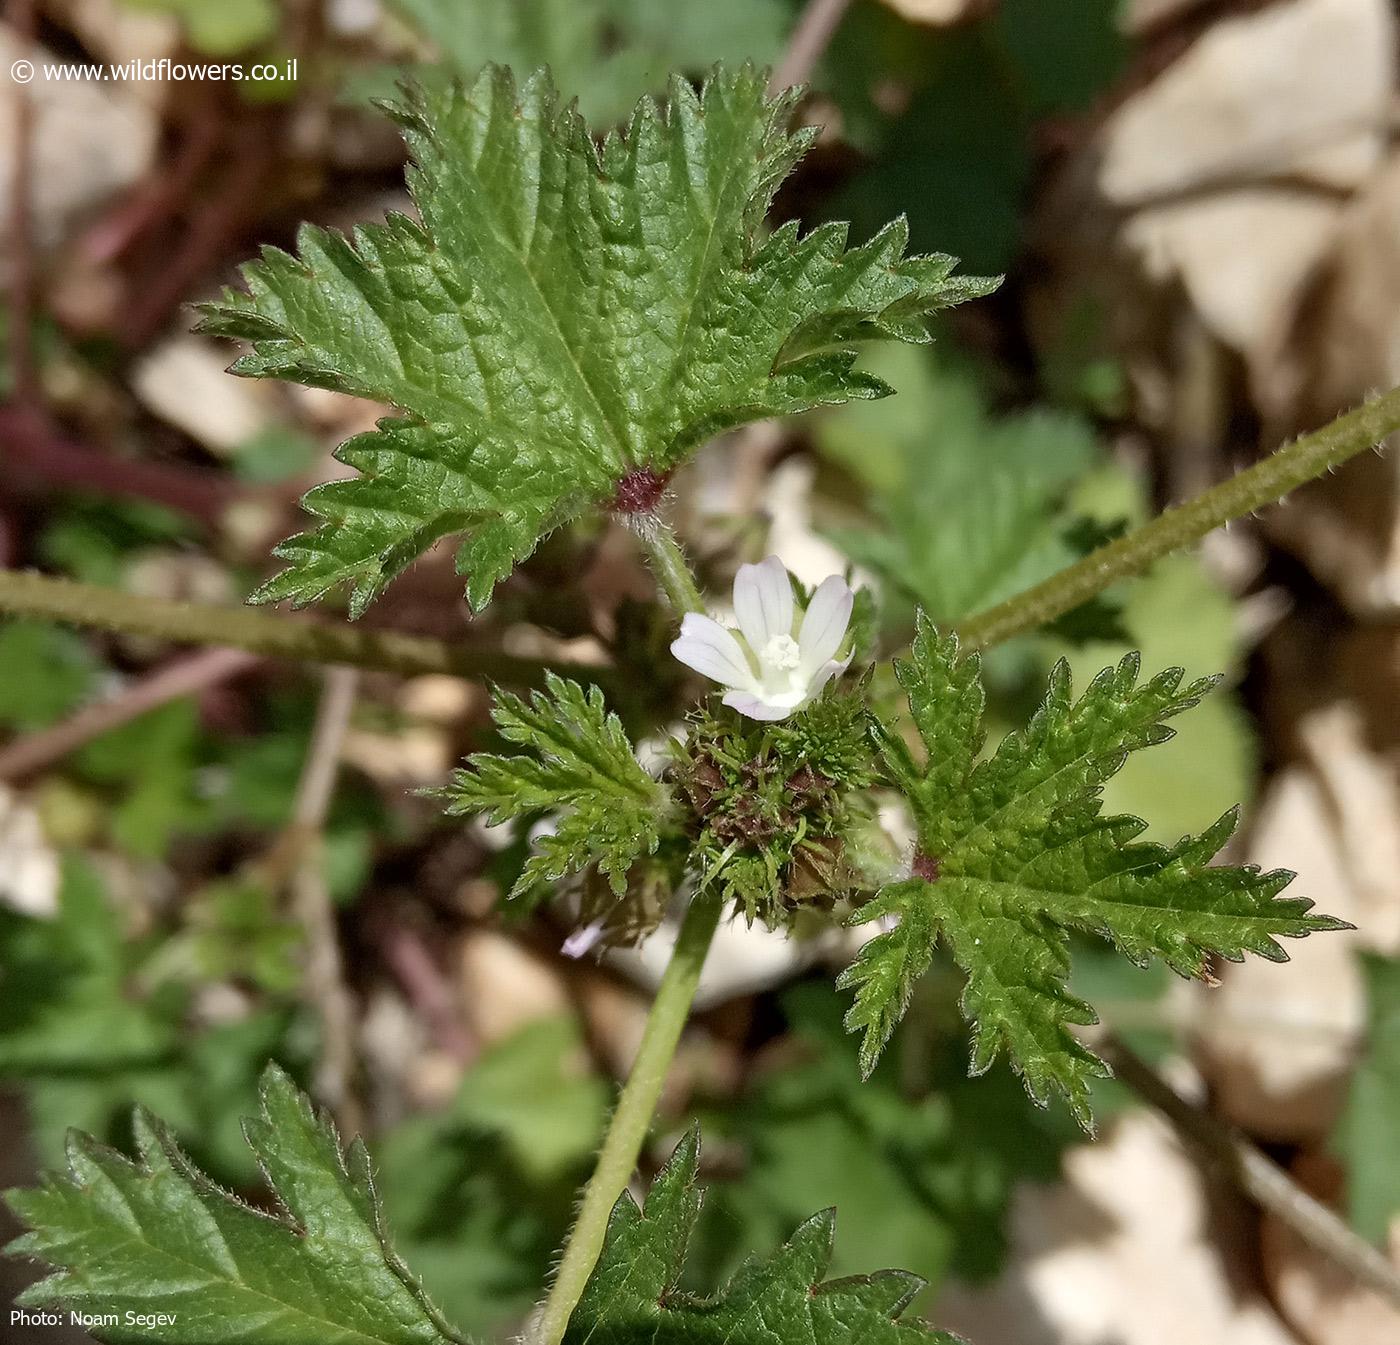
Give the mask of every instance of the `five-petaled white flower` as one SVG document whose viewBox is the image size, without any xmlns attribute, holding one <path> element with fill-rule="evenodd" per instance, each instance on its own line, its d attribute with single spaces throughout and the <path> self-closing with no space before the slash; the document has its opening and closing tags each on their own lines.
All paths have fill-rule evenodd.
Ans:
<svg viewBox="0 0 1400 1345">
<path fill-rule="evenodd" d="M 683 618 L 680 636 L 671 644 L 671 652 L 681 662 L 728 688 L 722 701 L 749 718 L 772 721 L 782 720 L 812 701 L 832 677 L 845 670 L 852 655 L 836 658 L 850 623 L 854 594 L 840 576 L 828 576 L 815 591 L 798 625 L 789 573 L 776 555 L 759 563 L 740 566 L 734 585 L 733 604 L 739 627 L 737 635 L 707 616 L 690 613 Z"/>
</svg>

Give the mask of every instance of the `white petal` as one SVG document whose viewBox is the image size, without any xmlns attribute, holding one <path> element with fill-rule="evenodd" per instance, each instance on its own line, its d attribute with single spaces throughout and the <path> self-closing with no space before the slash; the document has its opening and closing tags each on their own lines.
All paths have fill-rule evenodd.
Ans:
<svg viewBox="0 0 1400 1345">
<path fill-rule="evenodd" d="M 759 655 L 774 636 L 791 635 L 794 612 L 792 589 L 787 569 L 776 556 L 770 556 L 760 563 L 743 565 L 739 568 L 734 585 L 734 607 L 741 631 L 755 653 Z"/>
<path fill-rule="evenodd" d="M 849 657 L 842 661 L 828 661 L 816 670 L 811 676 L 808 682 L 803 703 L 805 705 L 817 697 L 829 681 L 834 677 L 845 671 L 850 661 Z"/>
<path fill-rule="evenodd" d="M 823 581 L 813 595 L 803 619 L 798 639 L 804 671 L 816 669 L 835 655 L 846 635 L 853 609 L 854 593 L 840 576 L 832 575 Z"/>
<path fill-rule="evenodd" d="M 724 704 L 736 710 L 742 715 L 756 720 L 767 721 L 783 720 L 793 713 L 797 706 L 776 706 L 751 692 L 739 690 L 733 690 L 725 694 L 722 699 Z"/>
<path fill-rule="evenodd" d="M 680 635 L 670 646 L 673 656 L 696 671 L 722 684 L 744 687 L 754 686 L 755 679 L 745 654 L 734 635 L 711 618 L 693 613 L 684 616 Z"/>
</svg>

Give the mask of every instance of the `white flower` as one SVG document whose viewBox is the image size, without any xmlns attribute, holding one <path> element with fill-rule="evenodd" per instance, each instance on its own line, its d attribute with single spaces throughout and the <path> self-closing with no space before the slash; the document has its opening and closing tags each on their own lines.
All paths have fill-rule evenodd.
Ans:
<svg viewBox="0 0 1400 1345">
<path fill-rule="evenodd" d="M 691 613 L 684 616 L 680 635 L 670 647 L 676 659 L 729 689 L 722 701 L 751 719 L 774 721 L 784 719 L 813 700 L 831 678 L 844 670 L 852 655 L 836 658 L 850 623 L 854 594 L 840 576 L 830 576 L 818 586 L 798 626 L 791 583 L 786 568 L 775 555 L 758 564 L 740 566 L 734 585 L 733 603 L 740 630 L 737 635 L 707 616 Z"/>
</svg>

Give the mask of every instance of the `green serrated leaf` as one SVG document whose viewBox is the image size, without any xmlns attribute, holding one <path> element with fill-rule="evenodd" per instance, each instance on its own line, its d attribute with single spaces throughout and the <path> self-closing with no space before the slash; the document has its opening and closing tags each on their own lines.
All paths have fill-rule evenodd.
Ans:
<svg viewBox="0 0 1400 1345">
<path fill-rule="evenodd" d="M 1250 718 L 1235 692 L 1222 687 L 1181 723 L 1174 737 L 1149 756 L 1133 756 L 1105 787 L 1105 807 L 1148 818 L 1149 838 L 1166 842 L 1203 827 L 1236 802 L 1252 797 L 1256 771 L 1256 748 Z M 1036 642 L 1045 648 L 1045 667 L 1064 656 L 1076 677 L 1084 679 L 1136 648 L 1147 665 L 1179 664 L 1192 677 L 1217 669 L 1233 675 L 1241 660 L 1236 618 L 1231 599 L 1209 575 L 1198 556 L 1170 555 L 1124 588 L 1121 615 L 1129 638 L 1072 643 L 1045 634 Z"/>
<path fill-rule="evenodd" d="M 951 257 L 904 257 L 907 230 L 897 221 L 860 248 L 846 250 L 846 228 L 828 224 L 800 238 L 795 221 L 765 238 L 761 222 L 774 192 L 811 143 L 812 131 L 787 132 L 795 94 L 768 100 L 760 73 L 717 69 L 700 94 L 675 77 L 664 108 L 641 102 L 626 130 L 596 146 L 576 109 L 562 105 L 546 72 L 517 85 L 509 70 L 489 66 L 470 89 L 419 90 L 394 109 L 415 161 L 410 186 L 422 223 L 398 214 L 346 237 L 307 226 L 295 258 L 271 248 L 244 272 L 248 287 L 206 307 L 203 330 L 252 343 L 232 369 L 247 376 L 284 378 L 392 403 L 403 414 L 342 445 L 338 456 L 361 475 L 315 488 L 304 503 L 325 525 L 278 548 L 289 567 L 254 594 L 257 601 L 309 602 L 346 584 L 357 616 L 390 580 L 442 537 L 463 535 L 457 560 L 475 608 L 552 528 L 612 500 L 620 479 L 639 468 L 666 474 L 705 438 L 747 421 L 885 393 L 884 383 L 854 369 L 853 343 L 870 338 L 924 341 L 926 315 L 988 290 L 989 282 L 952 276 Z"/>
<path fill-rule="evenodd" d="M 1064 662 L 1053 671 L 1046 698 L 1024 731 L 1007 735 L 993 756 L 981 761 L 983 698 L 978 661 L 922 617 L 911 660 L 895 665 L 928 759 L 921 765 L 890 728 L 876 731 L 890 775 L 908 799 L 919 838 L 912 876 L 885 888 L 853 917 L 855 923 L 895 922 L 864 947 L 839 982 L 857 992 L 846 1025 L 863 1033 L 862 1066 L 871 1069 L 941 937 L 967 976 L 963 1010 L 974 1025 L 971 1069 L 980 1074 L 1004 1051 L 1039 1103 L 1058 1090 L 1089 1129 L 1088 1087 L 1107 1067 L 1067 1029 L 1097 1021 L 1090 1005 L 1068 993 L 1070 930 L 1103 936 L 1137 964 L 1156 957 L 1182 976 L 1205 977 L 1211 953 L 1239 961 L 1247 951 L 1279 962 L 1287 959 L 1276 938 L 1342 927 L 1332 918 L 1309 915 L 1309 900 L 1278 897 L 1294 875 L 1210 864 L 1237 825 L 1234 812 L 1168 848 L 1138 840 L 1145 824 L 1133 817 L 1102 815 L 1101 789 L 1130 753 L 1170 739 L 1166 721 L 1195 706 L 1215 683 L 1207 677 L 1184 686 L 1180 668 L 1141 682 L 1136 654 L 1101 672 L 1076 701 Z"/>
<path fill-rule="evenodd" d="M 1352 1226 L 1382 1248 L 1400 1216 L 1400 1169 L 1395 1160 L 1400 1148 L 1400 959 L 1368 955 L 1363 958 L 1368 996 L 1368 1020 L 1365 1050 L 1352 1080 L 1348 1101 L 1334 1145 L 1347 1164 L 1347 1188 Z"/>
<path fill-rule="evenodd" d="M 919 1341 L 932 1345 L 957 1345 L 953 1337 L 899 1317 L 923 1284 L 918 1277 L 894 1270 L 822 1283 L 832 1250 L 836 1214 L 831 1209 L 810 1217 L 779 1252 L 766 1260 L 747 1262 L 718 1296 L 706 1299 L 684 1294 L 678 1288 L 688 1246 L 700 1212 L 702 1196 L 696 1184 L 699 1155 L 699 1132 L 692 1128 L 655 1181 L 641 1210 L 627 1193 L 613 1209 L 603 1253 L 565 1333 L 565 1345 L 634 1345 L 643 1340 L 659 1345 L 883 1345 Z"/>
<path fill-rule="evenodd" d="M 45 1261 L 56 1270 L 21 1296 L 27 1306 L 58 1303 L 96 1318 L 114 1317 L 115 1324 L 93 1328 L 100 1341 L 214 1345 L 234 1339 L 254 1345 L 439 1345 L 458 1341 L 389 1247 L 363 1145 L 343 1151 L 332 1129 L 275 1065 L 263 1076 L 261 1117 L 245 1123 L 245 1137 L 281 1203 L 276 1216 L 256 1212 L 213 1184 L 181 1153 L 165 1125 L 141 1110 L 135 1118 L 138 1164 L 77 1134 L 69 1142 L 69 1170 L 35 1189 L 9 1192 L 7 1202 L 30 1229 L 7 1249 Z M 170 1319 L 134 1325 L 124 1319 L 127 1312 Z"/>
<path fill-rule="evenodd" d="M 440 794 L 448 800 L 448 815 L 484 814 L 491 825 L 544 813 L 558 814 L 554 832 L 540 837 L 510 895 L 518 897 L 553 880 L 594 867 L 607 878 L 615 895 L 622 896 L 630 868 L 644 854 L 655 853 L 669 800 L 668 791 L 639 765 L 618 716 L 607 711 L 601 690 L 582 686 L 548 673 L 545 690 L 525 699 L 497 689 L 491 714 L 502 737 L 528 751 L 512 755 L 474 754 Z"/>
</svg>

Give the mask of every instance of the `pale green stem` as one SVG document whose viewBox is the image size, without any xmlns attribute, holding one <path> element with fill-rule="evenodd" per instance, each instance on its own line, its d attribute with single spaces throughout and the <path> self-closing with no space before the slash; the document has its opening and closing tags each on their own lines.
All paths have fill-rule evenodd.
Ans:
<svg viewBox="0 0 1400 1345">
<path fill-rule="evenodd" d="M 527 683 L 541 680 L 542 665 L 494 651 L 476 650 L 429 638 L 314 621 L 250 609 L 175 602 L 25 572 L 0 570 L 0 612 L 38 617 L 111 632 L 146 635 L 178 642 L 239 648 L 272 657 L 373 668 L 408 675 L 438 672 Z M 1260 463 L 1101 549 L 1037 586 L 959 624 L 965 644 L 982 649 L 1058 617 L 1122 579 L 1139 573 L 1168 552 L 1193 544 L 1217 526 L 1259 510 L 1310 479 L 1336 467 L 1400 429 L 1400 392 L 1398 388 L 1283 448 Z M 655 515 L 637 514 L 627 520 L 646 548 L 663 591 L 678 612 L 704 611 L 703 602 L 673 534 Z M 550 665 L 563 674 L 604 684 L 608 670 Z"/>
<path fill-rule="evenodd" d="M 640 512 L 626 515 L 626 523 L 646 548 L 654 576 L 672 608 L 679 614 L 705 612 L 704 602 L 682 550 L 671 528 L 656 513 Z"/>
<path fill-rule="evenodd" d="M 382 670 L 409 676 L 438 672 L 517 685 L 541 685 L 546 666 L 564 676 L 608 686 L 611 670 L 584 665 L 540 662 L 495 651 L 469 648 L 428 637 L 328 623 L 242 607 L 228 607 L 172 601 L 25 572 L 0 570 L 0 612 L 53 620 L 116 633 L 142 635 L 183 643 L 238 648 L 269 657 Z"/>
<path fill-rule="evenodd" d="M 559 1345 L 602 1249 L 612 1209 L 632 1178 L 699 983 L 701 971 L 719 919 L 722 903 L 717 893 L 700 893 L 691 899 L 671 958 L 656 992 L 639 1050 L 612 1117 L 596 1166 L 587 1186 L 547 1299 L 529 1337 L 535 1345 Z"/>
<path fill-rule="evenodd" d="M 612 1116 L 594 1172 L 590 1178 L 546 1300 L 528 1337 L 532 1345 L 559 1345 L 601 1253 L 611 1212 L 632 1178 L 699 983 L 701 972 L 723 905 L 715 893 L 697 893 L 690 901 L 671 957 L 652 1003 L 639 1050 Z M 676 614 L 704 611 L 703 600 L 671 527 L 653 513 L 633 513 L 625 521 L 645 547 L 656 580 Z"/>
<path fill-rule="evenodd" d="M 1396 389 L 1331 422 L 1325 427 L 1277 450 L 1264 460 L 1099 549 L 1040 584 L 958 624 L 956 629 L 966 648 L 985 648 L 1042 626 L 1087 601 L 1120 580 L 1139 574 L 1160 558 L 1196 543 L 1217 527 L 1283 500 L 1287 493 L 1373 447 L 1400 428 L 1400 389 Z"/>
</svg>

